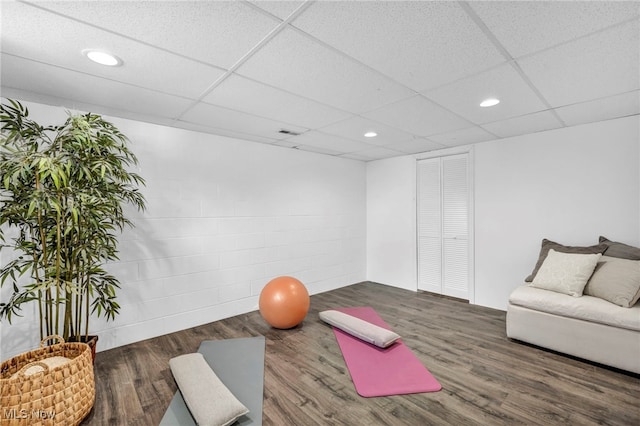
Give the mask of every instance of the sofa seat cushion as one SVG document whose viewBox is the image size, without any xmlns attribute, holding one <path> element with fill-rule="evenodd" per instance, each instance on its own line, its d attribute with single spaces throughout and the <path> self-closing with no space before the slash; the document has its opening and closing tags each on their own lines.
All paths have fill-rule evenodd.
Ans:
<svg viewBox="0 0 640 426">
<path fill-rule="evenodd" d="M 510 304 L 561 316 L 633 330 L 640 331 L 640 303 L 630 308 L 624 308 L 599 298 L 590 296 L 574 297 L 548 290 L 525 286 L 517 287 L 511 294 L 509 300 Z"/>
</svg>

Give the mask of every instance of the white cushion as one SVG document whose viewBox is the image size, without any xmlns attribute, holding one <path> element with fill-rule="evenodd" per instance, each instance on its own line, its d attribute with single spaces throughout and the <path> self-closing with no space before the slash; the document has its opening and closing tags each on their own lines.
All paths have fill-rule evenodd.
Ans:
<svg viewBox="0 0 640 426">
<path fill-rule="evenodd" d="M 217 376 L 200 353 L 192 353 L 169 359 L 170 367 L 185 402 L 195 420 L 198 425 L 217 426 L 224 426 L 232 424 L 235 420 L 249 411 L 232 393 Z"/>
<path fill-rule="evenodd" d="M 328 310 L 319 313 L 320 318 L 325 322 L 350 334 L 362 340 L 385 349 L 401 337 L 394 332 L 347 314 L 334 310 Z"/>
<path fill-rule="evenodd" d="M 636 331 L 640 331 L 640 303 L 631 308 L 624 308 L 599 298 L 591 296 L 585 296 L 578 298 L 572 297 L 559 293 L 523 285 L 513 290 L 509 298 L 509 304 L 565 317 L 597 323 Z M 531 328 L 536 326 L 532 323 Z"/>
<path fill-rule="evenodd" d="M 558 292 L 576 297 L 582 296 L 585 285 L 593 273 L 598 261 L 603 256 L 599 253 L 595 254 L 582 254 L 558 252 L 551 248 L 548 254 L 532 282 L 530 286 Z"/>
</svg>

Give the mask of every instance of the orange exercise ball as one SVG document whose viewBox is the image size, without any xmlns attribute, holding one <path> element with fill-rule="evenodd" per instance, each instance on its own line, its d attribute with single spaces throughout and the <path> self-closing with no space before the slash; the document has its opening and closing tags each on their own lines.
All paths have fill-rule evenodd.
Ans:
<svg viewBox="0 0 640 426">
<path fill-rule="evenodd" d="M 310 300 L 308 292 L 306 288 L 298 279 L 288 276 L 282 276 L 273 279 L 267 283 L 261 292 L 259 300 L 259 311 L 265 321 L 275 328 L 282 329 L 288 329 L 294 327 L 302 322 L 306 316 L 310 305 Z"/>
</svg>

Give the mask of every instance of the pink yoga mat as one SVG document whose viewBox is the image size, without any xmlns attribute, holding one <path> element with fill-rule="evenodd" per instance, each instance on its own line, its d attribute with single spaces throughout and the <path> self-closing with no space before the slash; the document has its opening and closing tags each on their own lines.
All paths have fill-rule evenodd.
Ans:
<svg viewBox="0 0 640 426">
<path fill-rule="evenodd" d="M 383 349 L 363 341 L 334 327 L 333 330 L 358 394 L 364 397 L 373 397 L 439 391 L 442 387 L 438 382 L 404 343 L 400 340 L 387 348 Z M 387 329 L 391 329 L 372 307 L 353 307 L 351 308 L 341 308 L 335 309 Z"/>
</svg>

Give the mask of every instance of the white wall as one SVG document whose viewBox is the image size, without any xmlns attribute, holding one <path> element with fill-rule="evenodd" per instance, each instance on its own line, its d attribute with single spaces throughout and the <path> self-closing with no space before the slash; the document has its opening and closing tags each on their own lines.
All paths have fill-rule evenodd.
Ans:
<svg viewBox="0 0 640 426">
<path fill-rule="evenodd" d="M 92 319 L 92 331 L 99 335 L 99 351 L 257 309 L 257 300 L 262 287 L 273 277 L 291 274 L 304 281 L 311 295 L 365 280 L 366 244 L 366 174 L 365 163 L 111 117 L 106 117 L 133 141 L 131 147 L 140 160 L 139 172 L 148 182 L 143 190 L 149 208 L 145 213 L 129 212 L 137 228 L 125 232 L 120 239 L 120 260 L 107 268 L 120 279 L 122 286 L 118 299 L 122 312 L 113 323 Z M 1 324 L 2 360 L 32 348 L 39 343 L 35 312 L 32 306 L 13 325 Z M 38 122 L 56 124 L 66 118 L 64 109 L 25 102 Z M 3 298 L 9 288 L 2 289 Z"/>
<path fill-rule="evenodd" d="M 373 281 L 411 290 L 416 290 L 417 281 L 416 250 L 416 162 L 414 158 L 405 156 L 367 163 L 367 278 Z"/>
<path fill-rule="evenodd" d="M 505 310 L 509 294 L 533 269 L 543 237 L 571 245 L 591 245 L 597 243 L 599 235 L 634 245 L 640 244 L 640 118 L 636 116 L 504 139 L 474 145 L 475 253 L 475 303 Z M 415 157 L 367 163 L 368 194 L 376 194 L 376 202 L 367 201 L 368 228 L 367 279 L 404 288 L 416 289 L 415 263 L 398 261 L 386 244 L 403 247 L 402 255 L 414 260 L 416 255 L 415 235 L 415 180 L 408 183 L 399 177 Z M 394 227 L 393 235 L 381 226 L 373 226 L 374 221 Z"/>
<path fill-rule="evenodd" d="M 508 295 L 532 270 L 538 255 L 541 239 L 546 238 L 568 245 L 596 245 L 600 236 L 638 246 L 640 225 L 639 116 L 631 117 L 505 139 L 477 145 L 475 149 L 476 169 L 475 175 L 476 263 L 475 276 L 476 304 L 506 309 Z"/>
</svg>

